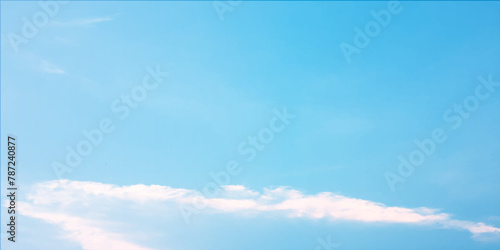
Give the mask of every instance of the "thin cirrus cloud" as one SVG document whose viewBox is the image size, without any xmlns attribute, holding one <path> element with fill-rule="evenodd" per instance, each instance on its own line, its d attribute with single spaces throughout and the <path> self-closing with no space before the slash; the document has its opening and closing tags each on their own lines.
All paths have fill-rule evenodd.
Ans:
<svg viewBox="0 0 500 250">
<path fill-rule="evenodd" d="M 42 72 L 52 74 L 65 74 L 66 72 L 58 66 L 50 62 L 45 60 L 41 60 L 40 63 L 39 67 Z"/>
<path fill-rule="evenodd" d="M 86 218 L 80 213 L 68 214 L 72 209 L 86 207 L 90 204 L 97 204 L 101 207 L 107 207 L 111 213 L 113 205 L 102 205 L 117 201 L 127 203 L 121 207 L 133 207 L 133 204 L 163 204 L 167 206 L 193 209 L 192 204 L 204 204 L 203 212 L 210 213 L 227 213 L 256 216 L 270 214 L 290 219 L 298 218 L 309 219 L 325 219 L 333 221 L 352 221 L 364 223 L 392 223 L 425 226 L 429 227 L 434 226 L 450 229 L 469 231 L 475 240 L 500 239 L 500 229 L 496 227 L 479 222 L 452 219 L 450 214 L 439 212 L 438 210 L 424 207 L 417 208 L 393 207 L 367 200 L 352 198 L 329 192 L 324 192 L 312 195 L 307 195 L 297 190 L 285 187 L 266 188 L 261 192 L 254 191 L 240 185 L 226 185 L 217 196 L 208 198 L 196 191 L 192 190 L 159 185 L 140 185 L 120 186 L 93 182 L 62 180 L 56 180 L 35 184 L 27 195 L 27 199 L 19 212 L 25 216 L 41 219 L 46 222 L 59 225 L 66 234 L 67 238 L 80 243 L 84 249 L 108 249 L 104 244 L 109 244 L 104 240 L 95 239 L 92 244 L 87 241 L 96 232 L 100 232 L 103 238 L 113 239 L 116 245 L 125 247 L 124 249 L 148 249 L 123 240 L 125 236 L 100 227 L 100 224 Z M 37 207 L 36 213 L 31 207 Z"/>
<path fill-rule="evenodd" d="M 63 68 L 50 61 L 45 58 L 42 58 L 36 54 L 28 51 L 24 51 L 17 54 L 12 58 L 19 63 L 17 65 L 22 65 L 23 69 L 25 69 L 39 73 L 50 74 L 56 74 L 61 75 L 67 73 Z"/>
<path fill-rule="evenodd" d="M 96 24 L 110 21 L 114 20 L 114 16 L 109 16 L 111 17 L 96 17 L 90 18 L 78 19 L 70 21 L 63 22 L 59 21 L 54 21 L 49 24 L 53 26 L 64 27 L 83 27 L 90 26 Z"/>
</svg>

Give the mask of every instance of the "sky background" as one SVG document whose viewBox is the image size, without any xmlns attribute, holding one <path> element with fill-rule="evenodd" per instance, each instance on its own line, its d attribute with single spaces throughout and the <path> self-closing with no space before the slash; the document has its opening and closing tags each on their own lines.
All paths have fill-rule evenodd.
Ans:
<svg viewBox="0 0 500 250">
<path fill-rule="evenodd" d="M 493 92 L 455 131 L 442 117 L 445 112 L 474 93 L 480 75 L 500 82 L 500 2 L 401 2 L 402 10 L 348 63 L 339 46 L 343 42 L 353 44 L 355 26 L 362 28 L 374 19 L 369 12 L 387 10 L 387 2 L 242 2 L 220 18 L 212 2 L 71 2 L 60 6 L 58 13 L 16 52 L 9 42 L 9 33 L 21 34 L 24 16 L 29 19 L 43 9 L 35 2 L 9 2 L 1 1 L 1 137 L 3 146 L 9 133 L 18 137 L 18 149 L 20 198 L 28 212 L 19 218 L 18 242 L 12 244 L 6 240 L 2 226 L 2 249 L 91 249 L 97 245 L 85 245 L 82 241 L 103 237 L 124 240 L 135 247 L 155 249 L 318 249 L 318 240 L 330 236 L 340 249 L 500 249 L 499 237 L 483 239 L 466 230 L 414 223 L 371 222 L 294 216 L 285 213 L 234 211 L 226 212 L 221 209 L 204 209 L 187 224 L 180 214 L 175 201 L 141 200 L 150 190 L 128 199 L 116 194 L 98 195 L 59 183 L 51 164 L 65 161 L 67 146 L 73 147 L 84 138 L 82 131 L 96 128 L 102 118 L 112 119 L 116 128 L 73 171 L 62 176 L 71 183 L 124 186 L 157 185 L 186 190 L 199 190 L 212 181 L 209 173 L 224 170 L 229 159 L 239 161 L 244 170 L 229 183 L 262 193 L 283 186 L 310 196 L 326 192 L 394 207 L 436 209 L 456 219 L 500 227 L 500 91 Z M 406 157 L 416 148 L 414 141 L 429 138 L 434 128 L 443 128 L 449 138 L 392 192 L 383 175 L 388 171 L 397 173 L 399 155 Z M 148 74 L 146 67 L 158 65 L 171 74 L 121 121 L 109 107 L 114 100 L 127 93 Z M 250 163 L 237 151 L 240 143 L 268 126 L 269 122 L 283 106 L 296 117 Z M 95 226 L 107 233 L 90 235 L 73 228 L 83 224 Z M 2 146 L 2 199 L 5 203 L 6 150 Z M 68 205 L 62 205 L 71 197 L 77 197 Z M 2 207 L 2 225 L 7 211 Z M 52 182 L 56 190 L 47 187 Z"/>
</svg>

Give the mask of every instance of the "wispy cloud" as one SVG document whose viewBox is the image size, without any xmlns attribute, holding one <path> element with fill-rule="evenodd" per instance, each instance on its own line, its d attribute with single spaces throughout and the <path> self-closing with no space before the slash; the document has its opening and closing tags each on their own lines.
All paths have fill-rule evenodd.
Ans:
<svg viewBox="0 0 500 250">
<path fill-rule="evenodd" d="M 66 72 L 56 65 L 50 62 L 45 60 L 41 60 L 40 63 L 39 67 L 42 72 L 53 74 L 65 74 Z"/>
<path fill-rule="evenodd" d="M 50 212 L 41 212 L 31 204 L 20 201 L 19 206 L 22 207 L 22 214 L 34 218 L 40 219 L 48 223 L 59 225 L 66 233 L 65 238 L 75 241 L 81 244 L 82 248 L 86 250 L 95 249 L 124 250 L 122 249 L 133 250 L 148 250 L 149 248 L 144 247 L 128 242 L 125 237 L 119 234 L 110 232 L 103 229 L 100 221 L 95 221 L 65 214 Z"/>
<path fill-rule="evenodd" d="M 101 201 L 124 201 L 128 203 L 149 204 L 153 202 L 165 203 L 166 206 L 189 206 L 195 199 L 198 203 L 203 203 L 209 208 L 204 210 L 209 213 L 216 213 L 251 214 L 255 216 L 273 213 L 273 216 L 281 216 L 286 218 L 325 219 L 331 220 L 352 221 L 367 223 L 391 223 L 408 224 L 424 226 L 436 226 L 444 228 L 469 231 L 474 239 L 500 239 L 500 229 L 496 227 L 480 222 L 475 222 L 452 219 L 450 214 L 443 213 L 438 210 L 424 207 L 410 208 L 390 206 L 367 200 L 352 198 L 328 192 L 324 192 L 312 195 L 307 195 L 297 190 L 283 187 L 265 189 L 261 192 L 254 191 L 240 185 L 233 185 L 223 186 L 223 190 L 216 197 L 206 198 L 197 191 L 158 185 L 139 185 L 121 186 L 92 182 L 61 180 L 37 183 L 27 195 L 28 203 L 40 210 L 47 208 L 45 214 L 33 210 L 21 213 L 27 216 L 39 218 L 49 222 L 58 224 L 67 229 L 68 236 L 73 234 L 86 235 L 88 230 L 94 230 L 84 221 L 77 220 L 79 215 L 71 215 L 74 221 L 84 223 L 82 227 L 77 226 L 69 227 L 63 220 L 51 221 L 51 214 L 62 208 L 64 214 L 66 207 L 81 207 Z M 74 240 L 84 244 L 83 238 L 69 237 Z M 84 230 L 75 234 L 74 230 Z"/>
<path fill-rule="evenodd" d="M 20 66 L 20 70 L 28 70 L 33 71 L 38 73 L 51 74 L 57 74 L 61 75 L 67 73 L 63 68 L 58 65 L 54 63 L 49 59 L 45 58 L 42 58 L 36 54 L 26 50 L 23 51 L 13 56 L 13 58 L 17 63 L 15 64 Z"/>
<path fill-rule="evenodd" d="M 51 22 L 52 27 L 53 26 L 72 27 L 83 27 L 92 25 L 104 22 L 106 22 L 114 20 L 115 16 L 112 16 L 108 17 L 97 17 L 81 19 L 78 19 L 70 21 L 63 22 L 59 21 L 55 21 Z"/>
</svg>

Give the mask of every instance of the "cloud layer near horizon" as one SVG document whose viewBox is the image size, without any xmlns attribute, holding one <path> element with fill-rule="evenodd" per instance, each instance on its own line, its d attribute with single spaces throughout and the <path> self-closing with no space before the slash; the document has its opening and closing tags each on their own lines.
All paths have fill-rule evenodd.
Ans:
<svg viewBox="0 0 500 250">
<path fill-rule="evenodd" d="M 201 212 L 206 213 L 227 213 L 256 216 L 268 214 L 290 218 L 321 219 L 351 221 L 366 223 L 394 223 L 441 227 L 469 231 L 475 239 L 500 237 L 500 229 L 483 223 L 451 219 L 451 215 L 426 207 L 415 208 L 391 207 L 376 202 L 348 197 L 328 192 L 324 192 L 312 195 L 307 195 L 297 190 L 285 187 L 265 188 L 262 193 L 254 191 L 239 185 L 231 185 L 223 186 L 221 192 L 215 197 L 207 198 L 197 191 L 158 185 L 139 185 L 121 186 L 93 182 L 62 180 L 55 180 L 36 184 L 27 195 L 27 200 L 20 205 L 21 214 L 60 226 L 66 233 L 65 237 L 81 244 L 84 249 L 114 249 L 103 245 L 111 242 L 120 249 L 149 249 L 126 241 L 123 235 L 107 231 L 100 227 L 100 223 L 83 217 L 78 213 L 69 215 L 67 211 L 73 211 L 87 207 L 91 204 L 101 204 L 101 208 L 111 211 L 112 207 L 105 208 L 102 201 L 111 202 L 126 202 L 126 207 L 135 204 L 149 204 L 153 206 L 160 206 L 179 207 L 180 216 L 189 217 Z M 100 237 L 94 237 L 94 232 L 99 232 Z"/>
</svg>

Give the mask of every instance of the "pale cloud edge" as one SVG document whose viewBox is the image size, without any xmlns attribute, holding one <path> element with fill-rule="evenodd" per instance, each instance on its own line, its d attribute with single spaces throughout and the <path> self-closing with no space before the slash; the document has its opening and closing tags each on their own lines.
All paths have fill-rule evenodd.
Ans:
<svg viewBox="0 0 500 250">
<path fill-rule="evenodd" d="M 352 198 L 329 192 L 323 192 L 312 195 L 307 195 L 300 191 L 288 187 L 264 188 L 262 192 L 253 191 L 244 186 L 238 185 L 225 185 L 215 197 L 206 197 L 197 191 L 160 185 L 143 185 L 143 184 L 124 186 L 85 181 L 56 180 L 34 184 L 27 195 L 27 199 L 20 208 L 21 214 L 58 225 L 67 233 L 66 237 L 81 244 L 83 249 L 98 249 L 102 248 L 113 249 L 108 247 L 109 242 L 123 249 L 149 249 L 123 240 L 125 236 L 107 231 L 99 227 L 99 223 L 74 215 L 69 215 L 49 209 L 40 212 L 39 208 L 55 206 L 63 209 L 70 206 L 80 207 L 98 199 L 123 201 L 142 204 L 150 202 L 163 203 L 179 207 L 182 215 L 182 211 L 201 210 L 207 213 L 227 213 L 256 216 L 273 213 L 272 215 L 287 218 L 324 219 L 335 221 L 350 221 L 364 223 L 393 223 L 424 226 L 436 226 L 444 228 L 469 231 L 475 240 L 495 240 L 500 239 L 500 229 L 484 223 L 452 219 L 450 214 L 439 212 L 439 210 L 423 207 L 416 208 L 392 207 L 379 203 L 367 200 Z M 98 232 L 102 237 L 102 241 L 94 237 L 94 232 Z M 203 204 L 203 208 L 194 208 L 192 204 Z M 113 239 L 108 241 L 103 239 Z"/>
<path fill-rule="evenodd" d="M 130 250 L 148 250 L 149 248 L 140 246 L 125 240 L 125 236 L 105 230 L 101 227 L 102 222 L 65 214 L 50 212 L 39 212 L 38 209 L 31 204 L 24 202 L 19 202 L 19 207 L 22 207 L 21 214 L 30 217 L 42 220 L 48 223 L 58 225 L 65 233 L 64 238 L 71 240 L 80 244 L 82 248 L 87 250 L 92 249 L 96 249 L 121 250 L 125 249 Z"/>
</svg>

